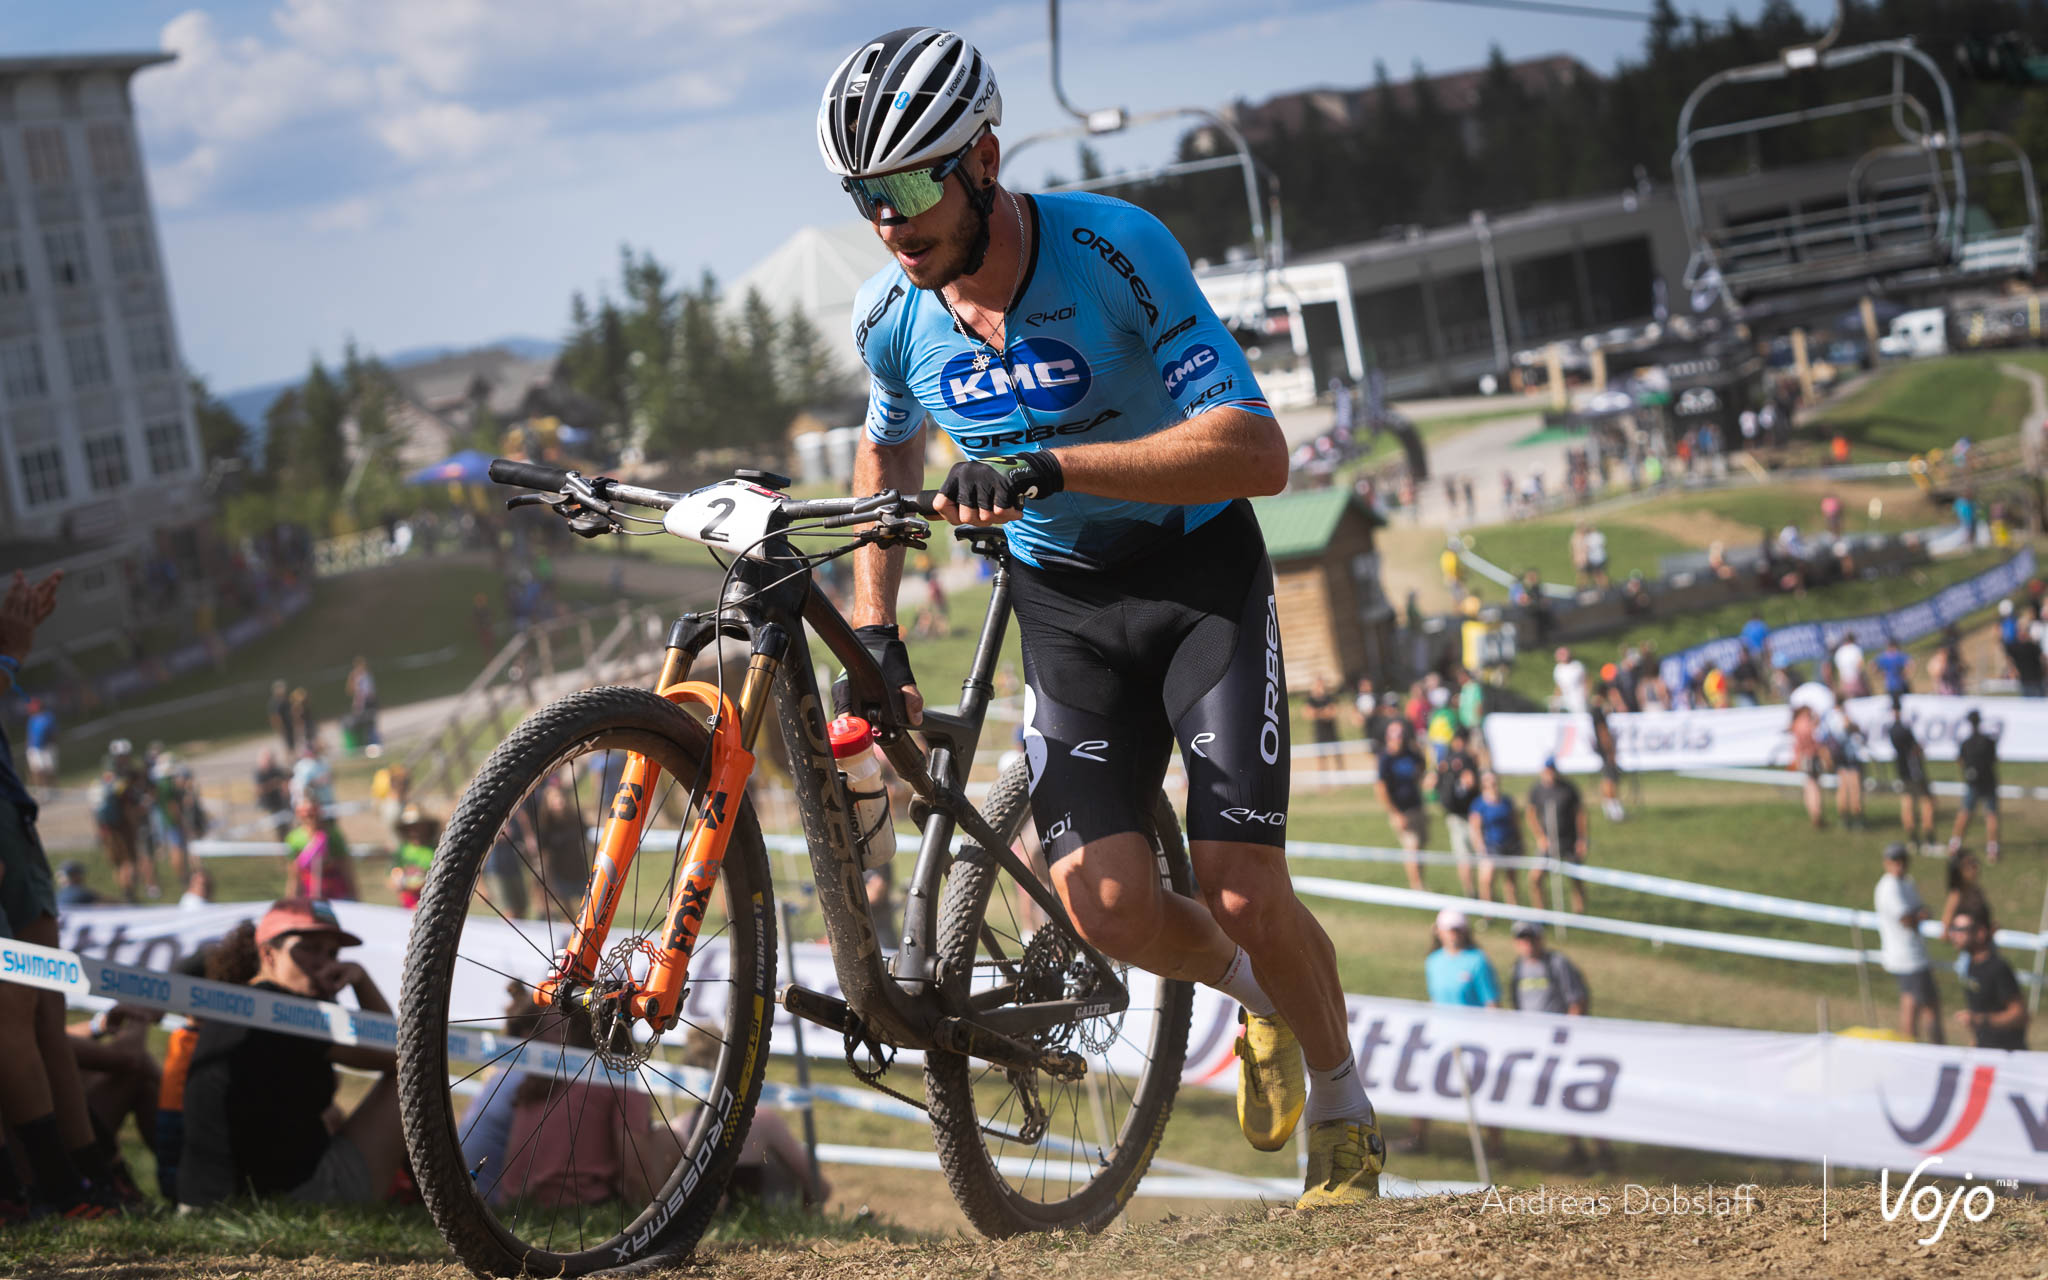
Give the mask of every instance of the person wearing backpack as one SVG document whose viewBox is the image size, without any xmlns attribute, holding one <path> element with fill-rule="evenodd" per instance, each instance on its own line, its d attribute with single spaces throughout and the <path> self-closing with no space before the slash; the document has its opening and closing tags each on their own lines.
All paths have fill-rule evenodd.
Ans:
<svg viewBox="0 0 2048 1280">
<path fill-rule="evenodd" d="M 1579 968 L 1562 953 L 1546 948 L 1544 927 L 1538 922 L 1523 920 L 1515 925 L 1512 932 L 1517 958 L 1510 972 L 1509 995 L 1510 1006 L 1518 1011 L 1583 1016 L 1589 1011 L 1590 994 Z M 1592 1168 L 1611 1169 L 1615 1160 L 1607 1140 L 1595 1138 L 1591 1160 L 1580 1137 L 1572 1135 L 1565 1170 L 1582 1173 Z"/>
</svg>

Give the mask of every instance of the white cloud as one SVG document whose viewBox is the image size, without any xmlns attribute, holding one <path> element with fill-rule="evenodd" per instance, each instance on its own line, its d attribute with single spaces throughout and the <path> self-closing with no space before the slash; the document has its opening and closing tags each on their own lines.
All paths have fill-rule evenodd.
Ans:
<svg viewBox="0 0 2048 1280">
<path fill-rule="evenodd" d="M 735 38 L 823 6 L 819 0 L 578 0 L 281 0 L 254 34 L 229 34 L 212 14 L 194 8 L 165 24 L 160 39 L 178 60 L 138 80 L 138 99 L 160 196 L 172 208 L 193 207 L 238 177 L 237 165 L 261 163 L 264 145 L 304 136 L 330 148 L 360 144 L 347 165 L 311 166 L 302 193 L 271 187 L 278 198 L 320 205 L 344 193 L 319 189 L 320 179 L 403 184 L 409 172 L 486 163 L 492 151 L 516 145 L 530 150 L 564 146 L 593 131 L 634 132 L 688 113 L 731 106 L 747 79 L 748 61 L 734 55 Z M 776 41 L 755 41 L 749 52 L 763 60 L 775 57 Z"/>
<path fill-rule="evenodd" d="M 313 212 L 307 220 L 309 228 L 317 232 L 357 232 L 367 229 L 378 217 L 378 205 L 367 197 L 357 196 L 341 200 Z"/>
</svg>

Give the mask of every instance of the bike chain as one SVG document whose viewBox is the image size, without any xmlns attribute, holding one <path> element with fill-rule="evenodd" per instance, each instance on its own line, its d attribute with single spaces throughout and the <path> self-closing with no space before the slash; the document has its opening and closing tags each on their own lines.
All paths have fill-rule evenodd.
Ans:
<svg viewBox="0 0 2048 1280">
<path fill-rule="evenodd" d="M 851 1072 L 865 1085 L 881 1093 L 922 1110 L 929 1110 L 924 1100 L 911 1097 L 882 1082 L 882 1077 L 892 1068 L 895 1057 L 894 1049 L 866 1035 L 864 1027 L 856 1021 L 855 1025 L 844 1033 L 845 1060 Z M 872 1070 L 862 1067 L 856 1059 L 856 1050 L 865 1049 L 870 1061 L 879 1064 Z"/>
</svg>

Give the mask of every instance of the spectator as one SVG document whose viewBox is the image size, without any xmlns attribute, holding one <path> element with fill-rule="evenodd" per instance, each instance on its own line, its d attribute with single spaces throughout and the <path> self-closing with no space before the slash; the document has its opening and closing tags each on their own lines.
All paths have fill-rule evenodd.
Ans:
<svg viewBox="0 0 2048 1280">
<path fill-rule="evenodd" d="M 1376 794 L 1387 815 L 1401 848 L 1410 855 L 1405 864 L 1409 886 L 1417 891 L 1425 888 L 1419 853 L 1426 838 L 1426 815 L 1423 805 L 1423 785 L 1429 769 L 1422 755 L 1413 744 L 1408 721 L 1398 719 L 1388 722 L 1385 747 L 1377 757 Z"/>
<path fill-rule="evenodd" d="M 2044 696 L 2044 684 L 2048 684 L 2048 663 L 2044 663 L 2043 648 L 2036 638 L 2033 628 L 2014 616 L 2014 605 L 2010 599 L 1999 602 L 2001 647 L 2021 697 L 2038 698 Z"/>
<path fill-rule="evenodd" d="M 1580 970 L 1564 954 L 1546 947 L 1544 927 L 1536 921 L 1517 921 L 1512 934 L 1517 955 L 1510 977 L 1510 1005 L 1520 1011 L 1585 1017 L 1590 1007 L 1590 994 Z M 1572 1135 L 1565 1171 L 1584 1174 L 1593 1168 L 1612 1169 L 1614 1161 L 1612 1149 L 1606 1139 L 1594 1139 L 1594 1153 L 1591 1160 L 1579 1136 Z"/>
<path fill-rule="evenodd" d="M 1479 794 L 1479 764 L 1471 749 L 1472 734 L 1462 725 L 1453 735 L 1449 751 L 1436 770 L 1435 795 L 1444 812 L 1450 846 L 1463 892 L 1468 897 L 1478 897 L 1473 859 L 1478 851 L 1469 821 L 1472 802 Z"/>
<path fill-rule="evenodd" d="M 1456 695 L 1457 724 L 1470 731 L 1473 743 L 1484 743 L 1483 728 L 1487 704 L 1486 686 L 1468 672 L 1461 670 L 1458 674 L 1459 682 Z"/>
<path fill-rule="evenodd" d="M 1500 1008 L 1501 994 L 1495 973 L 1485 954 L 1474 945 L 1469 920 L 1461 910 L 1446 907 L 1437 914 L 1433 932 L 1435 946 L 1425 960 L 1425 980 L 1431 1003 L 1474 1008 Z M 1424 1150 L 1430 1122 L 1419 1117 L 1403 1150 L 1412 1153 Z M 1499 1129 L 1489 1129 L 1490 1146 L 1499 1149 Z"/>
<path fill-rule="evenodd" d="M 1627 814 L 1618 798 L 1621 769 L 1618 762 L 1618 746 L 1607 717 L 1610 691 L 1603 681 L 1592 687 L 1588 713 L 1592 729 L 1592 745 L 1600 761 L 1600 786 L 1604 813 L 1610 822 L 1622 822 Z"/>
<path fill-rule="evenodd" d="M 1894 637 L 1887 637 L 1886 645 L 1874 662 L 1883 678 L 1885 694 L 1896 699 L 1910 692 L 1910 681 L 1912 673 L 1912 659 Z"/>
<path fill-rule="evenodd" d="M 287 715 L 292 727 L 294 739 L 302 752 L 317 746 L 319 736 L 317 718 L 312 708 L 309 692 L 304 687 L 293 688 L 290 696 Z"/>
<path fill-rule="evenodd" d="M 179 883 L 189 875 L 189 841 L 201 825 L 197 814 L 198 800 L 190 785 L 188 770 L 183 770 L 175 756 L 167 752 L 158 756 L 151 768 L 151 809 L 149 819 L 152 838 L 155 846 L 168 852 L 171 875 Z"/>
<path fill-rule="evenodd" d="M 1903 795 L 1901 803 L 1901 822 L 1908 840 L 1918 842 L 1923 851 L 1932 851 L 1936 848 L 1935 807 L 1924 749 L 1904 716 L 1901 698 L 1895 696 L 1892 703 L 1892 717 L 1887 733 L 1893 752 L 1894 765 Z"/>
<path fill-rule="evenodd" d="M 1751 617 L 1744 623 L 1739 632 L 1739 637 L 1746 651 L 1755 656 L 1760 662 L 1767 659 L 1768 636 L 1771 628 L 1756 614 L 1752 613 Z"/>
<path fill-rule="evenodd" d="M 332 770 L 316 740 L 302 745 L 300 758 L 293 766 L 290 789 L 294 810 L 307 801 L 320 805 L 324 809 L 333 807 L 335 800 Z"/>
<path fill-rule="evenodd" d="M 1587 674 L 1583 663 L 1574 658 L 1568 646 L 1556 649 L 1553 679 L 1558 710 L 1568 713 L 1584 713 L 1587 709 Z"/>
<path fill-rule="evenodd" d="M 160 1015 L 155 1011 L 117 1004 L 69 1027 L 74 1055 L 99 1144 L 122 1196 L 133 1204 L 142 1200 L 119 1155 L 118 1134 L 132 1115 L 137 1133 L 145 1145 L 152 1141 L 158 1126 L 157 1105 L 162 1083 L 162 1070 L 149 1052 L 148 1033 Z"/>
<path fill-rule="evenodd" d="M 1631 572 L 1623 585 L 1622 594 L 1624 612 L 1638 616 L 1646 616 L 1652 608 L 1648 582 L 1641 570 Z"/>
<path fill-rule="evenodd" d="M 300 803 L 297 810 L 298 823 L 286 837 L 289 857 L 285 898 L 314 898 L 328 900 L 355 900 L 358 896 L 350 850 L 336 820 L 309 797 Z"/>
<path fill-rule="evenodd" d="M 1911 855 L 1907 844 L 1894 842 L 1883 851 L 1884 872 L 1875 886 L 1874 903 L 1880 938 L 1882 968 L 1896 979 L 1899 995 L 1899 1034 L 1906 1040 L 1920 1039 L 1923 1014 L 1930 1026 L 1926 1034 L 1931 1043 L 1944 1043 L 1938 993 L 1933 981 L 1931 964 L 1919 927 L 1929 917 L 1908 869 Z"/>
<path fill-rule="evenodd" d="M 265 747 L 259 755 L 258 766 L 253 777 L 257 807 L 265 813 L 274 828 L 278 839 L 283 841 L 292 824 L 294 807 L 292 796 L 292 774 L 281 765 L 274 750 Z"/>
<path fill-rule="evenodd" d="M 1947 863 L 1944 902 L 1941 923 L 1943 934 L 1947 936 L 1957 916 L 1964 914 L 1990 927 L 1995 927 L 1995 921 L 1987 899 L 1981 888 L 1981 868 L 1975 855 L 1965 848 L 1950 854 Z"/>
<path fill-rule="evenodd" d="M 557 778 L 552 778 L 541 792 L 536 819 L 536 838 L 543 881 L 554 913 L 573 917 L 584 897 L 593 869 L 593 856 L 587 840 L 585 824 L 579 814 L 570 789 Z M 908 812 L 907 802 L 892 811 Z"/>
<path fill-rule="evenodd" d="M 1857 642 L 1856 634 L 1852 631 L 1846 633 L 1840 645 L 1836 647 L 1832 656 L 1838 696 L 1844 699 L 1862 696 L 1867 692 L 1865 680 L 1865 652 Z"/>
<path fill-rule="evenodd" d="M 1715 539 L 1710 544 L 1708 551 L 1708 568 L 1716 579 L 1723 582 L 1731 582 L 1738 576 L 1735 567 L 1727 560 L 1725 542 Z"/>
<path fill-rule="evenodd" d="M 2027 1048 L 2028 1015 L 2019 980 L 1997 948 L 1988 922 L 1960 912 L 1949 926 L 1949 938 L 1967 959 L 1961 975 L 1967 1008 L 1954 1014 L 1955 1023 L 1972 1034 L 1977 1048 L 2021 1051 Z"/>
<path fill-rule="evenodd" d="M 1554 757 L 1544 760 L 1539 778 L 1527 796 L 1528 821 L 1536 837 L 1539 855 L 1583 866 L 1589 851 L 1588 817 L 1579 788 L 1560 772 Z M 1584 915 L 1587 910 L 1583 884 L 1576 878 L 1566 879 L 1573 912 Z M 1544 868 L 1540 865 L 1532 869 L 1530 889 L 1532 903 L 1542 904 Z"/>
<path fill-rule="evenodd" d="M 103 897 L 86 883 L 87 869 L 81 861 L 68 860 L 59 869 L 59 884 L 56 890 L 55 901 L 59 908 L 97 904 L 103 901 Z"/>
<path fill-rule="evenodd" d="M 1467 522 L 1476 522 L 1476 504 L 1474 484 L 1469 475 L 1462 480 L 1462 492 Z"/>
<path fill-rule="evenodd" d="M 1844 507 L 1839 497 L 1833 494 L 1828 494 L 1822 499 L 1821 508 L 1824 524 L 1831 538 L 1840 539 L 1842 532 L 1844 513 Z M 1847 441 L 1838 434 L 1836 438 L 1836 445 L 1838 452 L 1838 461 L 1845 459 L 1847 452 Z"/>
<path fill-rule="evenodd" d="M 1965 796 L 1953 828 L 1949 845 L 1951 852 L 1960 848 L 1971 818 L 1980 806 L 1985 810 L 1985 854 L 1987 861 L 1995 864 L 2000 858 L 2000 824 L 1997 738 L 1983 732 L 1980 711 L 1973 706 L 1965 715 L 1970 731 L 1957 748 L 1957 758 L 1965 787 Z"/>
<path fill-rule="evenodd" d="M 410 806 L 400 814 L 397 824 L 398 839 L 388 879 L 401 907 L 412 909 L 416 907 L 433 857 L 439 834 L 439 823 L 426 815 L 416 806 Z"/>
<path fill-rule="evenodd" d="M 358 655 L 354 660 L 346 679 L 346 690 L 350 705 L 350 719 L 364 754 L 374 759 L 382 755 L 381 738 L 378 731 L 377 719 L 378 705 L 376 685 L 366 657 Z"/>
<path fill-rule="evenodd" d="M 613 1198 L 643 1204 L 655 1191 L 648 1169 L 673 1169 L 682 1150 L 670 1130 L 654 1116 L 650 1094 L 641 1089 L 579 1077 L 566 1080 L 531 1070 L 517 1082 L 501 1175 L 485 1194 L 500 1204 L 517 1196 L 551 1208 L 597 1204 Z M 587 1018 L 558 1017 L 533 1030 L 533 1040 L 587 1053 L 594 1048 Z"/>
<path fill-rule="evenodd" d="M 160 1191 L 166 1200 L 178 1204 L 177 1173 L 183 1154 L 185 1085 L 202 1020 L 188 1017 L 187 1025 L 169 1032 L 162 1068 L 162 1085 L 157 1104 L 157 1128 L 153 1142 Z M 172 968 L 177 972 L 219 983 L 244 984 L 254 981 L 260 965 L 254 939 L 256 922 L 246 918 L 222 937 L 182 957 Z"/>
<path fill-rule="evenodd" d="M 1829 771 L 1829 760 L 1818 732 L 1818 717 L 1811 705 L 1798 705 L 1793 708 L 1789 726 L 1794 766 L 1802 775 L 1802 793 L 1805 810 L 1813 827 L 1817 830 L 1825 828 L 1822 791 L 1819 779 Z"/>
<path fill-rule="evenodd" d="M 1495 870 L 1501 870 L 1503 900 L 1512 905 L 1519 905 L 1518 864 L 1524 853 L 1519 814 L 1512 798 L 1502 791 L 1499 775 L 1489 769 L 1480 776 L 1480 794 L 1471 801 L 1468 817 L 1473 842 L 1481 854 L 1478 881 L 1478 896 L 1481 901 L 1491 901 Z"/>
<path fill-rule="evenodd" d="M 396 840 L 400 838 L 399 821 L 405 811 L 412 806 L 411 789 L 412 781 L 409 769 L 404 763 L 394 763 L 379 770 L 372 778 L 372 798 L 381 821 Z"/>
<path fill-rule="evenodd" d="M 1304 714 L 1310 723 L 1315 743 L 1318 769 L 1330 769 L 1340 764 L 1335 748 L 1338 741 L 1337 710 L 1336 701 L 1330 692 L 1326 680 L 1318 674 L 1312 681 L 1311 689 L 1304 699 Z"/>
<path fill-rule="evenodd" d="M 267 717 L 273 731 L 282 743 L 286 758 L 296 758 L 298 748 L 297 725 L 292 713 L 292 701 L 287 682 L 280 678 L 272 681 L 267 707 Z"/>
<path fill-rule="evenodd" d="M 1585 544 L 1588 576 L 1595 587 L 1605 589 L 1609 584 L 1607 536 L 1596 527 L 1587 526 Z"/>
<path fill-rule="evenodd" d="M 95 1138 L 65 1018 L 63 994 L 11 982 L 0 982 L 0 1036 L 6 1037 L 7 1050 L 0 1053 L 0 1105 L 11 1131 L 10 1146 L 26 1160 L 38 1199 L 54 1214 L 68 1218 L 103 1216 L 120 1208 L 110 1168 Z M 6 935 L 32 945 L 55 947 L 59 944 L 55 884 L 37 825 L 39 807 L 16 773 L 10 744 L 0 728 L 0 921 Z M 17 570 L 0 600 L 0 692 L 13 694 L 20 667 L 32 648 L 36 630 L 54 610 L 61 571 L 33 585 Z"/>
<path fill-rule="evenodd" d="M 150 802 L 146 782 L 126 739 L 116 739 L 109 745 L 109 757 L 93 793 L 92 804 L 97 832 L 105 855 L 114 872 L 118 890 L 125 901 L 135 902 L 138 871 L 151 900 L 161 896 L 154 860 L 141 836 L 141 826 L 147 815 Z"/>
<path fill-rule="evenodd" d="M 247 1193 L 317 1203 L 365 1204 L 380 1201 L 403 1160 L 394 1054 L 389 1050 L 338 1043 L 211 1020 L 202 1024 L 184 1084 L 184 1138 L 178 1176 L 180 1204 L 205 1206 Z M 259 991 L 330 1001 L 347 988 L 366 1012 L 391 1013 L 384 996 L 360 965 L 340 959 L 340 949 L 360 945 L 360 939 L 342 929 L 326 901 L 288 898 L 273 904 L 254 929 L 259 968 L 252 986 Z M 323 1117 L 336 1100 L 336 1064 L 379 1072 L 377 1083 L 333 1133 Z"/>
<path fill-rule="evenodd" d="M 181 895 L 178 904 L 181 909 L 198 909 L 212 904 L 214 900 L 214 883 L 210 872 L 203 867 L 195 864 L 190 874 L 184 891 Z"/>
<path fill-rule="evenodd" d="M 1863 733 L 1842 704 L 1838 703 L 1820 716 L 1820 731 L 1837 780 L 1836 794 L 1838 818 L 1845 830 L 1861 830 L 1865 828 L 1863 785 Z"/>
<path fill-rule="evenodd" d="M 27 706 L 26 739 L 30 786 L 47 797 L 55 788 L 59 766 L 56 713 L 40 699 L 31 699 Z"/>
<path fill-rule="evenodd" d="M 1948 696 L 1963 696 L 1967 665 L 1962 656 L 1960 635 L 1954 625 L 1944 628 L 1941 645 L 1929 661 L 1928 674 L 1935 683 L 1937 693 Z"/>
<path fill-rule="evenodd" d="M 1361 736 L 1365 741 L 1367 750 L 1376 755 L 1382 747 L 1383 741 L 1384 718 L 1374 683 L 1370 677 L 1360 677 L 1357 683 L 1353 706 Z"/>
<path fill-rule="evenodd" d="M 1587 588 L 1590 584 L 1587 538 L 1589 527 L 1587 521 L 1581 520 L 1575 524 L 1569 538 L 1569 550 L 1575 578 L 1575 585 L 1581 589 Z"/>
</svg>

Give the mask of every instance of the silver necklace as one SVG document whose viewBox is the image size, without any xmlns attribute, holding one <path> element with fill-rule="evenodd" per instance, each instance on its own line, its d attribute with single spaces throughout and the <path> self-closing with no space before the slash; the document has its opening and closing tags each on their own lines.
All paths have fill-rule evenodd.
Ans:
<svg viewBox="0 0 2048 1280">
<path fill-rule="evenodd" d="M 998 354 L 998 350 L 967 325 L 941 291 L 940 300 L 954 320 L 956 329 L 970 338 L 980 347 L 973 355 L 972 368 L 975 373 L 987 370 Z M 1005 193 L 1010 195 L 1010 202 L 1018 233 L 1018 256 L 1010 294 L 1009 306 L 1014 306 L 1016 289 L 1021 280 L 1025 262 L 1025 228 L 1021 210 L 1021 199 L 1013 193 Z M 1006 348 L 1008 306 L 996 329 L 996 335 Z"/>
</svg>

